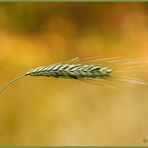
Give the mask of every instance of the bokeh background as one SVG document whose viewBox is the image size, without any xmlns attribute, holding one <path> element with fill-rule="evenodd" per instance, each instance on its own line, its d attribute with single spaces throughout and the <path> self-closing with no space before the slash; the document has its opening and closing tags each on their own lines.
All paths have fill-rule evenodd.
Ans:
<svg viewBox="0 0 148 148">
<path fill-rule="evenodd" d="M 9 146 L 28 145 L 32 146 L 37 145 L 60 145 L 64 146 L 71 145 L 147 145 L 148 143 L 144 143 L 143 139 L 148 137 L 148 86 L 136 87 L 122 86 L 121 89 L 117 90 L 72 80 L 41 77 L 27 77 L 18 81 L 6 90 L 0 95 L 0 146 Z M 56 62 L 62 61 L 76 57 L 82 58 L 95 56 L 110 57 L 125 57 L 127 58 L 148 57 L 148 3 L 114 3 L 0 3 L 0 84 L 1 86 L 10 80 L 26 72 L 30 69 Z M 147 73 L 144 73 L 141 77 L 147 79 Z"/>
</svg>

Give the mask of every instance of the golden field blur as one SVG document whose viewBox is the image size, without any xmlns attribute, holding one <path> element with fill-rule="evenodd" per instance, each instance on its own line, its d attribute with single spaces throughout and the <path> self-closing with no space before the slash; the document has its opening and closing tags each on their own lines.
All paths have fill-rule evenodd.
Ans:
<svg viewBox="0 0 148 148">
<path fill-rule="evenodd" d="M 0 94 L 0 145 L 14 146 L 27 145 L 33 146 L 36 145 L 64 146 L 71 145 L 132 145 L 147 145 L 148 143 L 144 143 L 143 139 L 148 137 L 148 86 L 126 87 L 122 87 L 118 90 L 102 87 L 81 82 L 74 80 L 49 78 L 43 77 L 26 77 L 16 82 Z M 77 57 L 83 58 L 96 56 L 109 57 L 124 57 L 128 58 L 141 57 L 148 57 L 148 3 L 0 3 L 0 85 L 2 86 L 9 81 L 26 72 L 34 68 L 53 63 L 66 60 Z M 147 79 L 148 73 L 144 73 L 141 77 Z"/>
</svg>

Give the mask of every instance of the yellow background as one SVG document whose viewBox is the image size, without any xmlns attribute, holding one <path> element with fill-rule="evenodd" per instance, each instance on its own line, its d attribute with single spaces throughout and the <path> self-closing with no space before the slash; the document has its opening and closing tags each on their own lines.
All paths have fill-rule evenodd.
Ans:
<svg viewBox="0 0 148 148">
<path fill-rule="evenodd" d="M 148 137 L 148 87 L 139 86 L 135 87 L 123 86 L 118 90 L 89 84 L 74 80 L 49 78 L 43 77 L 26 77 L 16 82 L 0 94 L 0 145 L 14 146 L 23 145 L 60 145 L 64 146 L 69 145 L 147 145 L 148 143 L 144 143 L 143 139 Z M 134 58 L 148 56 L 148 3 L 0 3 L 0 84 L 1 86 L 16 77 L 34 68 L 56 62 L 62 61 L 76 57 L 84 58 L 92 56 Z M 141 77 L 148 81 L 147 73 L 143 73 Z"/>
</svg>

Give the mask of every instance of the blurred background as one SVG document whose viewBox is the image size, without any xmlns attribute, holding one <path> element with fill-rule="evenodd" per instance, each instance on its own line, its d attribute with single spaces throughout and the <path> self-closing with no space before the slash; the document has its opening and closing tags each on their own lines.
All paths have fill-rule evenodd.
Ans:
<svg viewBox="0 0 148 148">
<path fill-rule="evenodd" d="M 122 87 L 118 90 L 99 86 L 72 80 L 41 77 L 27 77 L 18 81 L 6 90 L 0 95 L 0 145 L 3 146 L 5 145 L 10 146 L 28 145 L 32 146 L 37 145 L 52 145 L 56 146 L 79 145 L 147 145 L 148 143 L 144 143 L 143 139 L 148 137 L 148 95 L 147 86 L 130 87 L 126 86 Z M 127 58 L 148 57 L 148 3 L 118 3 L 113 3 L 0 3 L 0 87 L 9 81 L 26 72 L 31 69 L 56 62 L 62 61 L 77 57 L 83 58 L 95 56 L 110 57 L 125 57 Z M 143 73 L 142 77 L 148 80 L 147 73 Z"/>
</svg>

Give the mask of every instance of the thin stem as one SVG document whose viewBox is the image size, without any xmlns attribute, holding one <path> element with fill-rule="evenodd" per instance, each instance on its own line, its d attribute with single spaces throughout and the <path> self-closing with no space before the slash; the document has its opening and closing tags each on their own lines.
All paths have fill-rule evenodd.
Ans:
<svg viewBox="0 0 148 148">
<path fill-rule="evenodd" d="M 0 93 L 5 89 L 11 84 L 19 79 L 20 79 L 26 76 L 26 74 L 25 74 L 23 75 L 22 75 L 18 77 L 17 78 L 12 80 L 12 81 L 9 82 L 0 89 Z"/>
</svg>

